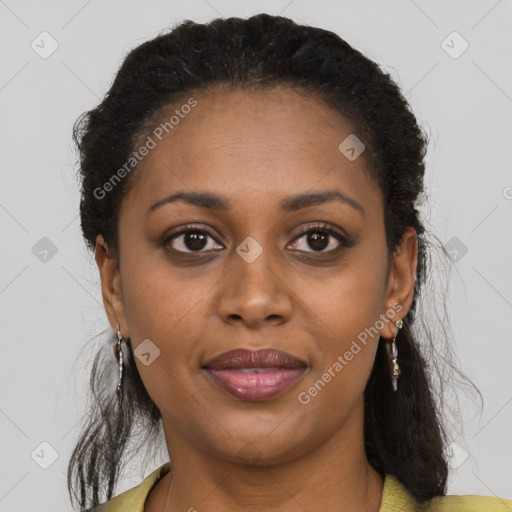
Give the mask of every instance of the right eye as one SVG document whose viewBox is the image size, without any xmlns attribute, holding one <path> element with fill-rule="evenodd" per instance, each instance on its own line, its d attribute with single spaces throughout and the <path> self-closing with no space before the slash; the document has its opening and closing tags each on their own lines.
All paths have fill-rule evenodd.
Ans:
<svg viewBox="0 0 512 512">
<path fill-rule="evenodd" d="M 172 250 L 181 253 L 191 254 L 205 252 L 216 249 L 216 247 L 211 243 L 209 248 L 205 249 L 208 245 L 208 238 L 212 238 L 212 241 L 216 241 L 215 237 L 206 229 L 187 225 L 185 228 L 178 231 L 167 237 L 164 241 L 164 246 L 167 247 L 171 246 Z M 217 248 L 223 248 L 222 244 L 221 246 Z"/>
</svg>

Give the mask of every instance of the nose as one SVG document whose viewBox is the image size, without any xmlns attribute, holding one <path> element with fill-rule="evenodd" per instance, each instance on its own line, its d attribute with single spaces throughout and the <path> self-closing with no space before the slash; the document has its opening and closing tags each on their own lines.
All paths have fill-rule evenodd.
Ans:
<svg viewBox="0 0 512 512">
<path fill-rule="evenodd" d="M 266 326 L 265 324 L 279 325 L 286 322 L 291 318 L 293 307 L 292 293 L 286 282 L 284 272 L 271 262 L 265 251 L 256 259 L 249 263 L 237 254 L 234 257 L 233 266 L 223 282 L 218 304 L 218 313 L 224 322 L 235 324 L 245 324 L 247 328 L 256 329 Z"/>
</svg>

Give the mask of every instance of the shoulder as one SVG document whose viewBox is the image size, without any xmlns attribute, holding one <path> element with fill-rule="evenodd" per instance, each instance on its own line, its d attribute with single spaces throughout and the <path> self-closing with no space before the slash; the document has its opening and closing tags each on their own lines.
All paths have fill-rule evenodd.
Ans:
<svg viewBox="0 0 512 512">
<path fill-rule="evenodd" d="M 460 511 L 469 512 L 512 512 L 512 501 L 504 498 L 473 495 L 463 495 L 465 496 L 449 495 L 451 496 L 436 497 L 431 500 L 425 509 L 425 512 L 456 512 Z"/>
<path fill-rule="evenodd" d="M 387 473 L 385 479 L 381 507 L 379 512 L 394 512 L 398 511 L 417 512 L 512 512 L 512 501 L 508 499 L 495 497 L 471 495 L 457 496 L 459 495 L 440 496 L 434 498 L 427 503 L 421 504 L 417 503 L 404 486 L 397 478 Z"/>
<path fill-rule="evenodd" d="M 144 505 L 151 490 L 154 486 L 164 475 L 170 471 L 170 462 L 166 462 L 150 474 L 138 485 L 120 494 L 109 501 L 85 512 L 128 512 L 144 512 Z"/>
</svg>

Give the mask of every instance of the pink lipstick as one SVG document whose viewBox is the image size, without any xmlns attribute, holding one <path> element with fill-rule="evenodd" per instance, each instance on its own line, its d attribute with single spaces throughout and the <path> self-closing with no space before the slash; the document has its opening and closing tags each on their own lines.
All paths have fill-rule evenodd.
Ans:
<svg viewBox="0 0 512 512">
<path fill-rule="evenodd" d="M 262 401 L 279 395 L 289 388 L 300 379 L 308 367 L 307 363 L 285 352 L 275 349 L 261 349 L 257 351 L 252 351 L 244 349 L 237 349 L 222 354 L 206 362 L 203 366 L 213 383 L 239 399 L 254 401 Z"/>
</svg>

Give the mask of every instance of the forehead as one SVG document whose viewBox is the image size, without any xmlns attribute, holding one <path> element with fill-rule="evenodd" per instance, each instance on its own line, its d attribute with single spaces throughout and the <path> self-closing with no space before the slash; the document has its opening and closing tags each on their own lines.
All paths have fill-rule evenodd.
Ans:
<svg viewBox="0 0 512 512">
<path fill-rule="evenodd" d="M 362 202 L 368 202 L 368 209 L 375 205 L 380 195 L 377 185 L 369 178 L 366 161 L 362 156 L 350 162 L 339 149 L 340 143 L 354 132 L 350 121 L 318 99 L 282 87 L 262 92 L 215 89 L 190 94 L 197 103 L 192 109 L 183 109 L 179 118 L 175 115 L 172 129 L 158 130 L 188 99 L 176 103 L 164 110 L 161 117 L 148 132 L 156 144 L 135 170 L 136 184 L 129 192 L 125 200 L 145 207 L 176 190 L 211 191 L 232 197 L 233 202 L 252 200 L 261 207 L 277 196 L 288 196 L 295 193 L 336 188 Z"/>
</svg>

